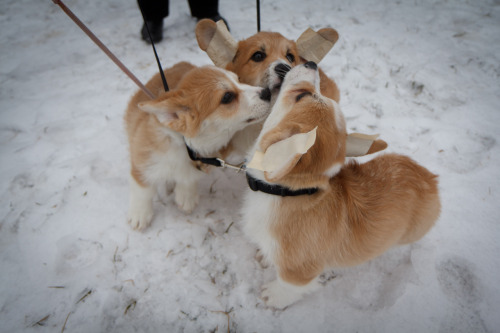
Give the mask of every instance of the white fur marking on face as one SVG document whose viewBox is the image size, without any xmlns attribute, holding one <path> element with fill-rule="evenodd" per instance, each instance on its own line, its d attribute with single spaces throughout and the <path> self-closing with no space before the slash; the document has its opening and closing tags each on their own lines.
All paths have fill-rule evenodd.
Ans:
<svg viewBox="0 0 500 333">
<path fill-rule="evenodd" d="M 280 60 L 282 59 L 274 61 L 271 65 L 270 64 L 265 74 L 264 80 L 265 80 L 264 86 L 268 87 L 272 89 L 280 84 L 282 80 L 275 71 L 276 66 L 280 64 L 288 65 L 288 63 L 283 59 L 284 60 Z"/>
<path fill-rule="evenodd" d="M 302 66 L 297 66 L 291 69 L 287 74 L 284 79 L 282 86 L 281 91 L 286 90 L 290 86 L 304 81 L 309 82 L 314 84 L 317 91 L 319 92 L 319 74 L 318 70 L 314 70 L 301 65 Z"/>
</svg>

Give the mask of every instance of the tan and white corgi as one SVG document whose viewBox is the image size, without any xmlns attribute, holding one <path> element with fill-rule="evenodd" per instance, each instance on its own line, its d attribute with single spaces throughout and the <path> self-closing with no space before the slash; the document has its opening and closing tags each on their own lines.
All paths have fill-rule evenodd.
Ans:
<svg viewBox="0 0 500 333">
<path fill-rule="evenodd" d="M 247 175 L 251 189 L 247 190 L 242 209 L 245 233 L 258 245 L 264 258 L 273 263 L 277 271 L 277 279 L 264 286 L 262 296 L 268 306 L 284 308 L 300 299 L 306 294 L 318 288 L 317 277 L 327 268 L 350 266 L 365 262 L 381 254 L 392 246 L 417 241 L 426 234 L 438 218 L 440 211 L 437 177 L 408 157 L 394 154 L 381 155 L 364 164 L 352 161 L 345 165 L 346 125 L 337 102 L 320 94 L 319 83 L 319 74 L 315 63 L 310 62 L 294 68 L 286 75 L 278 97 L 249 156 Z M 384 148 L 384 143 L 374 142 Z"/>
<path fill-rule="evenodd" d="M 198 201 L 197 182 L 203 174 L 198 165 L 190 159 L 187 147 L 201 156 L 214 156 L 226 146 L 234 134 L 245 127 L 265 118 L 270 110 L 270 99 L 265 89 L 239 83 L 236 74 L 214 66 L 196 67 L 186 62 L 182 62 L 165 71 L 171 90 L 165 93 L 162 89 L 160 74 L 155 75 L 145 86 L 158 95 L 157 99 L 151 100 L 142 91 L 138 91 L 130 102 L 125 116 L 126 128 L 129 140 L 131 164 L 130 191 L 130 202 L 128 220 L 133 229 L 143 229 L 150 225 L 153 215 L 153 199 L 156 193 L 156 187 L 168 183 L 174 185 L 175 203 L 184 211 L 189 212 L 194 209 Z"/>
</svg>

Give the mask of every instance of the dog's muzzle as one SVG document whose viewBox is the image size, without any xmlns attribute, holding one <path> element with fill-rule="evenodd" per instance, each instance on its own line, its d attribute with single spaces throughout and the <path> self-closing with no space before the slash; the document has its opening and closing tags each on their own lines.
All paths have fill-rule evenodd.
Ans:
<svg viewBox="0 0 500 333">
<path fill-rule="evenodd" d="M 268 88 L 263 88 L 259 96 L 261 100 L 263 100 L 269 102 L 271 101 L 271 90 Z"/>
</svg>

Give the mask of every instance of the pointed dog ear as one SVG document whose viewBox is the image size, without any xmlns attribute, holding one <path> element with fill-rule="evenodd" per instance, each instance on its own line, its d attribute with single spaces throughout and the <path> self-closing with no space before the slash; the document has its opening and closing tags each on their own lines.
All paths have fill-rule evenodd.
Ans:
<svg viewBox="0 0 500 333">
<path fill-rule="evenodd" d="M 138 107 L 142 110 L 148 113 L 154 114 L 159 122 L 175 131 L 182 133 L 187 133 L 189 126 L 189 108 L 187 107 L 172 101 L 171 99 L 176 97 L 165 96 L 158 100 L 152 100 L 139 103 Z"/>
<path fill-rule="evenodd" d="M 377 139 L 379 135 L 369 135 L 358 133 L 352 133 L 347 136 L 346 143 L 346 157 L 357 157 L 366 155 L 374 153 L 380 151 L 384 150 L 388 145 L 385 141 Z"/>
<path fill-rule="evenodd" d="M 215 65 L 219 67 L 224 68 L 228 63 L 232 61 L 236 53 L 238 44 L 230 34 L 223 20 L 220 20 L 216 23 L 209 19 L 204 19 L 199 21 L 195 28 L 195 32 L 199 47 L 204 51 L 205 51 Z"/>
<path fill-rule="evenodd" d="M 281 179 L 293 169 L 303 155 L 312 147 L 316 140 L 316 133 L 317 127 L 309 132 L 296 134 L 292 135 L 268 146 L 264 153 L 257 150 L 247 167 L 250 168 L 264 171 L 265 177 L 268 181 L 275 181 Z"/>
<path fill-rule="evenodd" d="M 178 119 L 177 113 L 171 108 L 166 100 L 152 100 L 139 103 L 138 106 L 141 110 L 155 115 L 159 122 L 162 123 L 167 124 L 173 120 Z"/>
<path fill-rule="evenodd" d="M 319 63 L 324 57 L 331 49 L 337 41 L 339 37 L 338 33 L 335 29 L 331 28 L 325 28 L 321 29 L 316 32 L 309 27 L 296 41 L 297 46 L 299 55 L 303 58 L 308 61 L 312 61 Z"/>
<path fill-rule="evenodd" d="M 366 154 L 372 154 L 383 150 L 387 148 L 388 146 L 388 145 L 385 141 L 376 139 L 378 140 L 376 140 L 374 141 L 370 147 L 370 148 Z"/>
</svg>

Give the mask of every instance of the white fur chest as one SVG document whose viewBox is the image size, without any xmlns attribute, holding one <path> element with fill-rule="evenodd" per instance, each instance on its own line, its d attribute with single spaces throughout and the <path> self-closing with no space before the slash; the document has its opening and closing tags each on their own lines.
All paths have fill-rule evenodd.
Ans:
<svg viewBox="0 0 500 333">
<path fill-rule="evenodd" d="M 260 192 L 255 192 L 251 190 L 246 191 L 244 204 L 242 210 L 244 225 L 244 231 L 251 240 L 257 244 L 262 254 L 267 262 L 274 262 L 274 258 L 277 247 L 277 242 L 272 236 L 270 230 L 273 221 L 274 211 L 279 199 L 271 195 Z"/>
<path fill-rule="evenodd" d="M 147 163 L 146 171 L 144 174 L 150 184 L 157 184 L 164 181 L 173 182 L 182 182 L 183 179 L 188 179 L 195 180 L 201 177 L 202 173 L 193 166 L 187 154 L 185 145 L 180 145 L 173 143 L 169 148 L 167 152 L 154 152 Z"/>
</svg>

